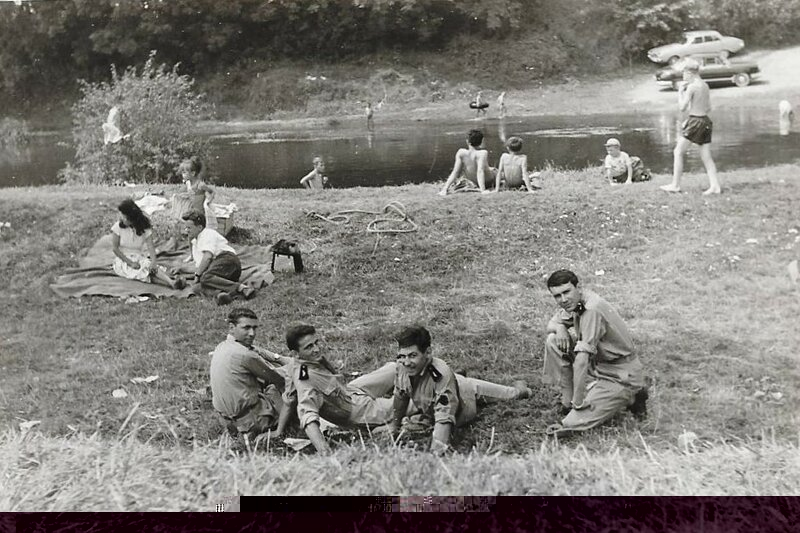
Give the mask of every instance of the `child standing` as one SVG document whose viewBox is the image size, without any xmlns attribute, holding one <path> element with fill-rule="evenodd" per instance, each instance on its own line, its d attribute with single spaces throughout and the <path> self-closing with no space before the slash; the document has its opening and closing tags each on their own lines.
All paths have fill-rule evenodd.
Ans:
<svg viewBox="0 0 800 533">
<path fill-rule="evenodd" d="M 328 182 L 328 178 L 324 176 L 325 168 L 325 164 L 323 158 L 317 155 L 312 161 L 315 168 L 300 180 L 300 184 L 307 189 L 323 189 Z"/>
<path fill-rule="evenodd" d="M 605 144 L 607 155 L 605 158 L 604 165 L 606 178 L 610 184 L 622 183 L 628 184 L 632 182 L 638 182 L 650 180 L 650 174 L 649 169 L 645 169 L 640 158 L 635 156 L 631 157 L 625 152 L 621 150 L 621 145 L 619 140 L 615 138 L 609 138 Z"/>
<path fill-rule="evenodd" d="M 197 212 L 205 214 L 207 221 L 207 227 L 213 229 L 217 229 L 217 222 L 211 207 L 211 202 L 214 197 L 214 191 L 205 181 L 206 168 L 201 158 L 197 156 L 192 157 L 183 161 L 179 167 L 181 177 L 187 188 L 187 196 L 191 203 L 183 212 L 178 214 L 179 218 L 187 212 Z"/>
<path fill-rule="evenodd" d="M 520 137 L 512 136 L 507 140 L 506 145 L 507 153 L 502 154 L 498 165 L 495 192 L 499 191 L 502 182 L 506 188 L 512 189 L 521 187 L 523 182 L 528 192 L 534 192 L 528 173 L 527 164 L 527 156 L 521 153 L 523 142 Z"/>
</svg>

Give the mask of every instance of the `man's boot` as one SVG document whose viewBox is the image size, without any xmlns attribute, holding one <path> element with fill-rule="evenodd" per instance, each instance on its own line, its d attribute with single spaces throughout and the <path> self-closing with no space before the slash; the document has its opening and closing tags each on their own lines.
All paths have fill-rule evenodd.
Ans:
<svg viewBox="0 0 800 533">
<path fill-rule="evenodd" d="M 648 391 L 646 387 L 642 387 L 635 395 L 633 404 L 628 407 L 628 410 L 633 414 L 636 419 L 641 420 L 645 419 L 647 416 L 647 408 L 646 403 L 649 397 Z"/>
</svg>

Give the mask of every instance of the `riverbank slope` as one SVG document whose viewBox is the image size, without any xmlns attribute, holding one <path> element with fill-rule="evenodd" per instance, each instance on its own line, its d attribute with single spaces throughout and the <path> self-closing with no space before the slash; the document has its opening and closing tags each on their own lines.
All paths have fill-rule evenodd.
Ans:
<svg viewBox="0 0 800 533">
<path fill-rule="evenodd" d="M 540 382 L 545 324 L 556 308 L 544 285 L 544 277 L 556 268 L 574 268 L 585 285 L 605 296 L 629 324 L 652 382 L 649 419 L 641 424 L 627 416 L 565 445 L 591 454 L 620 449 L 671 451 L 685 430 L 697 434 L 696 452 L 709 454 L 720 443 L 745 448 L 767 436 L 779 446 L 796 446 L 800 410 L 798 361 L 800 300 L 785 267 L 800 251 L 796 206 L 800 198 L 799 165 L 722 173 L 723 196 L 701 197 L 705 177 L 688 174 L 684 194 L 668 195 L 657 189 L 668 177 L 632 186 L 608 187 L 593 171 L 555 172 L 537 193 L 464 194 L 440 199 L 436 184 L 320 191 L 219 189 L 218 194 L 238 203 L 236 243 L 267 244 L 283 237 L 303 242 L 307 273 L 278 272 L 276 282 L 248 304 L 261 316 L 260 343 L 282 352 L 286 325 L 304 320 L 318 326 L 331 358 L 343 361 L 345 372 L 369 371 L 394 357 L 393 331 L 399 324 L 419 320 L 432 330 L 434 353 L 470 375 L 503 382 L 525 378 L 536 393 L 529 401 L 486 407 L 475 424 L 459 432 L 454 448 L 520 453 L 541 447 L 546 425 L 557 420 L 555 391 Z M 205 300 L 125 302 L 106 298 L 60 300 L 48 288 L 117 218 L 115 206 L 134 191 L 127 188 L 48 187 L 3 189 L 0 211 L 11 227 L 0 229 L 0 275 L 4 280 L 5 320 L 0 321 L 0 422 L 9 429 L 34 419 L 45 438 L 84 434 L 114 441 L 136 428 L 132 438 L 165 447 L 178 464 L 197 445 L 216 442 L 222 432 L 207 395 L 209 351 L 224 337 L 226 309 Z M 348 224 L 333 224 L 305 215 L 351 209 L 381 210 L 389 201 L 400 201 L 421 230 L 379 239 L 365 231 L 371 216 L 353 216 Z M 153 384 L 131 384 L 132 377 L 160 375 Z M 110 393 L 124 387 L 129 396 L 119 400 Z M 568 490 L 593 492 L 577 481 Z M 169 221 L 156 217 L 163 236 Z M 703 492 L 687 486 L 674 491 Z"/>
</svg>

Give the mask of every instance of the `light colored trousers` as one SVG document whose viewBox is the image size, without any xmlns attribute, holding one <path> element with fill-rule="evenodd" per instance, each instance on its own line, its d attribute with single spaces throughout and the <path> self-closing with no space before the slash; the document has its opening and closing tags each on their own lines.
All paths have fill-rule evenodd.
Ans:
<svg viewBox="0 0 800 533">
<path fill-rule="evenodd" d="M 516 388 L 478 379 L 466 377 L 456 374 L 459 392 L 462 404 L 457 421 L 457 425 L 461 425 L 474 419 L 477 415 L 477 401 L 482 400 L 513 400 L 519 397 L 520 391 Z M 369 396 L 378 399 L 391 395 L 393 391 L 397 364 L 392 361 L 374 371 L 359 377 L 349 382 L 349 386 L 359 389 Z"/>
<path fill-rule="evenodd" d="M 609 363 L 596 363 L 592 376 L 596 380 L 589 383 L 584 401 L 589 407 L 579 410 L 572 409 L 562 421 L 563 429 L 573 431 L 583 431 L 598 426 L 633 404 L 635 395 L 644 385 L 641 361 L 634 356 L 621 362 Z M 557 385 L 561 392 L 561 401 L 564 406 L 569 406 L 573 398 L 573 387 L 574 337 L 566 353 L 559 349 L 555 340 L 555 334 L 550 333 L 545 343 L 544 358 L 544 381 Z"/>
</svg>

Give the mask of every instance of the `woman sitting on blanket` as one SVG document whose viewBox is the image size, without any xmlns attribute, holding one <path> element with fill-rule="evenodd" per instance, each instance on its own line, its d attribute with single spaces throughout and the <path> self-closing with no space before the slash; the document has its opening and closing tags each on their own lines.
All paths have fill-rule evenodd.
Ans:
<svg viewBox="0 0 800 533">
<path fill-rule="evenodd" d="M 113 252 L 116 256 L 112 266 L 114 271 L 118 276 L 128 279 L 160 284 L 176 289 L 182 289 L 185 284 L 181 277 L 171 278 L 165 268 L 157 264 L 155 248 L 152 239 L 151 222 L 134 201 L 130 199 L 126 199 L 117 207 L 123 217 L 111 227 Z"/>
</svg>

